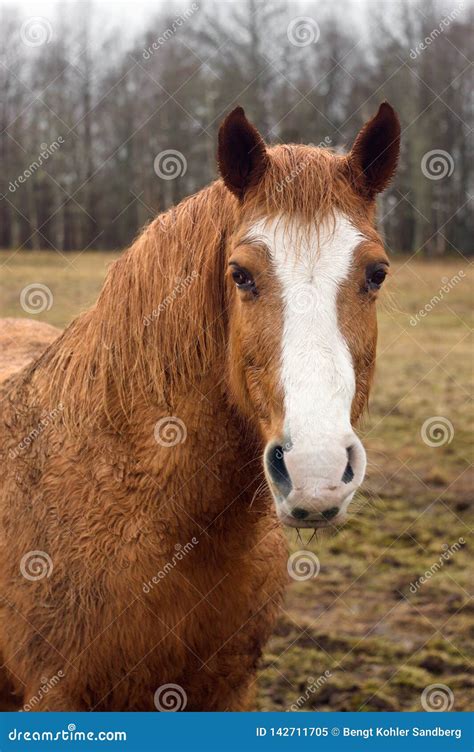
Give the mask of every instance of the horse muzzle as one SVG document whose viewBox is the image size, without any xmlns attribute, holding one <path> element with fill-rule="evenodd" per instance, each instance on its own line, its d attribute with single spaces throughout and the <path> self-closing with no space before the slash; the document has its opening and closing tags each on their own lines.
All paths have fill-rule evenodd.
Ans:
<svg viewBox="0 0 474 752">
<path fill-rule="evenodd" d="M 365 450 L 357 436 L 352 432 L 336 442 L 329 438 L 321 444 L 323 448 L 316 451 L 273 442 L 267 445 L 264 455 L 264 463 L 267 480 L 275 501 L 278 516 L 282 523 L 291 527 L 302 528 L 321 528 L 339 526 L 346 520 L 348 508 L 355 492 L 362 482 L 365 474 L 366 464 Z"/>
</svg>

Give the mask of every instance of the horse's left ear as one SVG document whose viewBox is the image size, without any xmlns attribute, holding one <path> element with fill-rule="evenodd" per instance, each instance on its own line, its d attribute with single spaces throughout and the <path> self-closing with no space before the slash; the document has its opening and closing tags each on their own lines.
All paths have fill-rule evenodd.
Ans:
<svg viewBox="0 0 474 752">
<path fill-rule="evenodd" d="M 236 107 L 226 118 L 220 128 L 218 138 L 218 162 L 221 175 L 227 188 L 241 200 L 244 196 L 245 192 L 259 182 L 264 173 L 268 163 L 268 156 L 265 144 L 257 129 L 248 121 L 242 107 Z"/>
<path fill-rule="evenodd" d="M 376 115 L 366 123 L 357 136 L 348 158 L 351 173 L 359 190 L 372 200 L 376 194 L 385 189 L 393 176 L 397 166 L 400 148 L 400 124 L 397 114 L 388 102 L 382 102 Z"/>
</svg>

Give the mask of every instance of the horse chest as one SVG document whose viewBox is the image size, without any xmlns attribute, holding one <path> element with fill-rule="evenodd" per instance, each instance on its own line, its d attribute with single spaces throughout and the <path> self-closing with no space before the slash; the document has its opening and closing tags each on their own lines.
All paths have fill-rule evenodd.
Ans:
<svg viewBox="0 0 474 752">
<path fill-rule="evenodd" d="M 137 620 L 137 627 L 143 634 L 143 624 L 148 621 L 151 642 L 158 645 L 150 659 L 154 665 L 153 674 L 168 682 L 175 682 L 185 686 L 191 703 L 193 697 L 203 698 L 204 686 L 219 686 L 224 676 L 239 685 L 254 670 L 264 644 L 273 629 L 286 578 L 286 547 L 281 530 L 270 526 L 265 535 L 262 529 L 257 539 L 258 543 L 247 550 L 240 550 L 231 544 L 215 547 L 208 543 L 199 544 L 155 582 L 151 579 L 140 599 L 143 609 Z M 220 690 L 221 700 L 225 693 L 222 686 Z"/>
</svg>

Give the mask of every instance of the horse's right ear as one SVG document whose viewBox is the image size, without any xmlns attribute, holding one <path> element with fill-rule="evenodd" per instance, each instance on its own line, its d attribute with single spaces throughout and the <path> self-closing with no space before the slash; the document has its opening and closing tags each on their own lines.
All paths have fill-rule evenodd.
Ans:
<svg viewBox="0 0 474 752">
<path fill-rule="evenodd" d="M 248 121 L 242 107 L 237 107 L 226 117 L 220 128 L 218 138 L 218 164 L 221 175 L 227 188 L 239 198 L 243 199 L 246 191 L 258 183 L 262 177 L 268 164 L 268 156 L 265 144 L 257 129 Z"/>
</svg>

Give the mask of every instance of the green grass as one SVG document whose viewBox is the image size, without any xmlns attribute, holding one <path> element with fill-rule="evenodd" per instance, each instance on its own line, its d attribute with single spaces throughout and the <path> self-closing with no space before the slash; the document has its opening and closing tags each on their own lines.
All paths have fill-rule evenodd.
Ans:
<svg viewBox="0 0 474 752">
<path fill-rule="evenodd" d="M 286 709 L 302 697 L 302 710 L 421 710 L 420 696 L 425 687 L 438 682 L 447 685 L 454 695 L 453 710 L 467 710 L 472 689 L 469 667 L 469 648 L 474 633 L 470 598 L 468 543 L 462 547 L 414 594 L 409 586 L 434 565 L 446 548 L 462 538 L 468 542 L 472 518 L 470 507 L 472 495 L 470 393 L 472 374 L 470 330 L 472 285 L 466 261 L 460 256 L 443 262 L 397 261 L 379 306 L 379 358 L 370 411 L 360 430 L 369 455 L 368 476 L 353 519 L 337 537 L 322 537 L 305 545 L 310 533 L 302 531 L 302 540 L 289 533 L 291 550 L 306 548 L 318 555 L 322 569 L 315 579 L 290 584 L 279 625 L 268 645 L 258 678 L 258 707 L 263 710 Z M 22 287 L 37 281 L 50 287 L 54 298 L 52 308 L 37 317 L 61 327 L 96 299 L 107 265 L 116 255 L 92 252 L 60 256 L 54 253 L 2 252 L 1 316 L 25 316 L 18 300 Z M 430 448 L 420 436 L 425 420 L 439 415 L 452 425 L 452 441 Z M 450 278 L 461 270 L 467 275 L 414 327 L 409 320 L 441 289 L 445 277 Z M 312 691 L 308 690 L 308 678 L 318 679 L 326 670 L 331 673 Z"/>
</svg>

